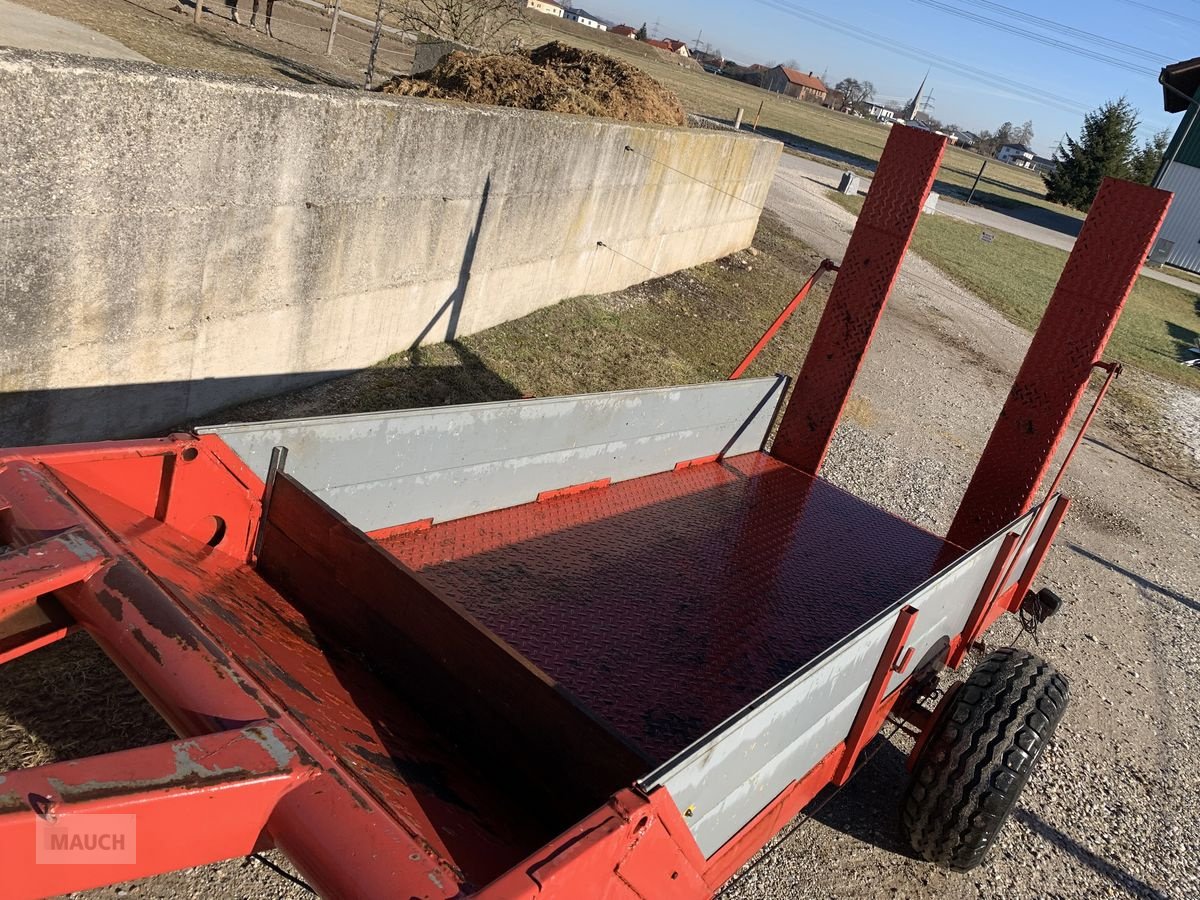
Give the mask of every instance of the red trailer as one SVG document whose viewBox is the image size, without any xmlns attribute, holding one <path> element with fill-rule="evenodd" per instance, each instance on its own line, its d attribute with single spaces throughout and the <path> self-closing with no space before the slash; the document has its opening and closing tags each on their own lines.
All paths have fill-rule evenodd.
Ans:
<svg viewBox="0 0 1200 900">
<path fill-rule="evenodd" d="M 825 786 L 842 784 L 889 715 L 919 733 L 902 820 L 915 849 L 932 861 L 967 870 L 985 856 L 1066 707 L 1067 683 L 1045 660 L 1012 648 L 995 651 L 933 709 L 939 671 L 956 666 L 1004 612 L 1044 620 L 1058 600 L 1033 585 L 1069 503 L 1056 489 L 1038 492 L 1165 212 L 1169 194 L 1109 181 L 1093 208 L 948 536 L 936 536 L 822 480 L 820 468 L 941 159 L 942 137 L 896 127 L 793 392 L 784 376 L 664 389 L 214 427 L 157 439 L 0 451 L 0 663 L 84 628 L 180 734 L 180 741 L 0 774 L 0 838 L 5 896 L 42 897 L 279 847 L 320 894 L 334 897 L 691 898 L 711 896 Z M 134 815 L 135 858 L 57 865 L 42 854 L 60 836 L 84 832 L 102 815 Z"/>
</svg>

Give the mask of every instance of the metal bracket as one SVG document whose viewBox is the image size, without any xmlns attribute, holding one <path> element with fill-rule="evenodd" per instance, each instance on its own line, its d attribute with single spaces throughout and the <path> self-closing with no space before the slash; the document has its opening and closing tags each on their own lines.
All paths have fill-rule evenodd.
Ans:
<svg viewBox="0 0 1200 900">
<path fill-rule="evenodd" d="M 876 667 L 845 743 L 845 749 L 833 775 L 832 782 L 840 787 L 848 780 L 862 751 L 874 736 L 885 718 L 891 705 L 885 695 L 893 673 L 905 671 L 912 660 L 914 649 L 904 647 L 915 625 L 918 610 L 912 606 L 905 606 L 900 611 Z M 893 699 L 898 691 L 891 695 Z"/>
</svg>

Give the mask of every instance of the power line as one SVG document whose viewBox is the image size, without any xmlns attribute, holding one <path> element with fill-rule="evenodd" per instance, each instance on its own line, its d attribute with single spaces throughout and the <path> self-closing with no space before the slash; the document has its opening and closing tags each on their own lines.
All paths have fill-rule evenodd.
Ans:
<svg viewBox="0 0 1200 900">
<path fill-rule="evenodd" d="M 1111 49 L 1134 56 L 1140 56 L 1156 63 L 1170 62 L 1172 57 L 1109 38 L 1053 20 L 1022 11 L 993 0 L 963 0 L 974 5 L 988 8 L 1044 28 L 1070 34 L 1085 40 L 1105 45 Z"/>
<path fill-rule="evenodd" d="M 979 68 L 862 28 L 856 25 L 836 19 L 786 0 L 753 0 L 758 4 L 843 34 L 896 54 L 927 64 L 938 64 L 940 68 L 981 83 L 1008 89 L 1013 96 L 1031 99 L 1073 113 L 1084 114 L 1087 110 L 1083 102 L 1023 83 L 1004 75 Z"/>
<path fill-rule="evenodd" d="M 1180 22 L 1195 26 L 1200 26 L 1200 19 L 1192 18 L 1170 10 L 1166 10 L 1137 0 L 1120 0 L 1120 1 L 1132 6 L 1147 10 L 1168 18 L 1174 19 Z"/>
<path fill-rule="evenodd" d="M 786 0 L 754 0 L 754 2 L 898 55 L 930 65 L 993 88 L 999 87 L 1014 97 L 1035 102 L 1082 116 L 1090 111 L 1082 101 L 1068 97 L 1018 81 L 1008 76 L 982 69 L 927 50 L 828 16 Z M 1150 129 L 1145 123 L 1140 123 L 1141 128 Z"/>
<path fill-rule="evenodd" d="M 1001 31 L 1085 58 L 1138 74 L 1153 76 L 1157 74 L 1153 69 L 1049 36 L 1041 34 L 1019 25 L 1005 22 L 934 0 L 913 0 L 913 2 L 983 25 L 994 30 Z"/>
</svg>

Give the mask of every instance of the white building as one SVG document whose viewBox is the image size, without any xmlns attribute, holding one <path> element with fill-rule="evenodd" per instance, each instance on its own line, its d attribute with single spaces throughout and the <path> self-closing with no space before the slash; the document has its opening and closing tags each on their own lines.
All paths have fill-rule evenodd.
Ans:
<svg viewBox="0 0 1200 900">
<path fill-rule="evenodd" d="M 1159 79 L 1163 87 L 1164 110 L 1169 113 L 1184 113 L 1152 186 L 1175 193 L 1149 258 L 1152 263 L 1164 263 L 1200 274 L 1200 128 L 1195 125 L 1200 97 L 1200 57 L 1175 63 L 1164 68 Z"/>
<path fill-rule="evenodd" d="M 525 6 L 530 9 L 540 13 L 546 14 L 561 18 L 565 17 L 565 9 L 559 4 L 550 0 L 526 0 Z"/>
<path fill-rule="evenodd" d="M 1021 144 L 1005 144 L 997 151 L 996 157 L 999 161 L 1025 168 L 1033 168 L 1036 154 L 1027 147 Z"/>
<path fill-rule="evenodd" d="M 597 17 L 583 9 L 575 8 L 567 8 L 565 12 L 565 18 L 577 22 L 582 25 L 603 31 L 607 31 L 607 26 Z"/>
<path fill-rule="evenodd" d="M 894 111 L 885 107 L 877 105 L 870 105 L 867 110 L 867 115 L 880 121 L 887 120 L 893 120 L 895 116 Z"/>
</svg>

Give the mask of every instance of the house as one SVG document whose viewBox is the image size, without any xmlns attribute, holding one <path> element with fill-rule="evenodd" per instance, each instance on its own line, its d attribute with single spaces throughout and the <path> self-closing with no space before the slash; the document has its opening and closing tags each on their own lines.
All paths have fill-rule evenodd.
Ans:
<svg viewBox="0 0 1200 900">
<path fill-rule="evenodd" d="M 1035 153 L 1023 144 L 1005 144 L 997 150 L 996 157 L 999 161 L 1025 168 L 1033 168 Z"/>
<path fill-rule="evenodd" d="M 563 18 L 565 14 L 565 8 L 552 0 L 526 0 L 525 7 L 537 12 Z"/>
<path fill-rule="evenodd" d="M 669 53 L 675 54 L 688 59 L 690 55 L 686 43 L 672 39 L 652 40 L 645 41 L 648 44 Z"/>
<path fill-rule="evenodd" d="M 1035 156 L 1032 162 L 1031 168 L 1036 172 L 1051 174 L 1057 170 L 1058 166 L 1058 162 L 1054 159 L 1039 156 Z"/>
<path fill-rule="evenodd" d="M 887 120 L 893 120 L 895 116 L 895 112 L 889 108 L 871 103 L 867 108 L 866 112 L 868 116 L 880 121 Z"/>
<path fill-rule="evenodd" d="M 792 69 L 780 65 L 763 72 L 761 86 L 766 90 L 817 103 L 825 103 L 830 89 L 810 71 L 807 75 Z"/>
<path fill-rule="evenodd" d="M 580 8 L 567 8 L 565 12 L 565 18 L 569 20 L 574 21 L 582 25 L 602 31 L 607 31 L 607 25 L 598 17 Z"/>
<path fill-rule="evenodd" d="M 959 130 L 954 132 L 954 135 L 957 139 L 958 146 L 968 149 L 972 148 L 979 143 L 979 136 L 972 132 Z"/>
<path fill-rule="evenodd" d="M 721 70 L 725 65 L 726 61 L 720 53 L 713 53 L 701 51 L 693 51 L 691 57 L 699 62 L 707 70 L 716 72 Z"/>
<path fill-rule="evenodd" d="M 627 25 L 621 24 L 609 29 L 610 32 L 617 35 L 624 36 L 634 39 L 636 39 L 638 30 Z"/>
</svg>

